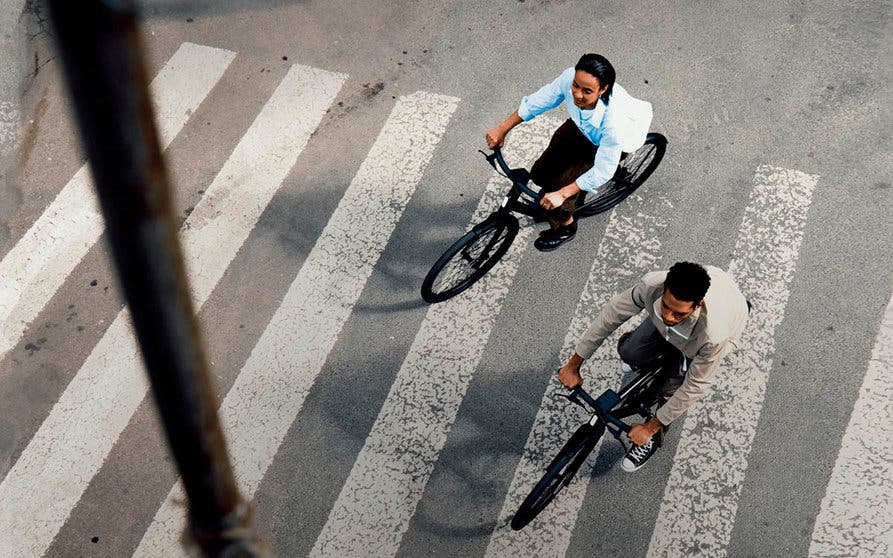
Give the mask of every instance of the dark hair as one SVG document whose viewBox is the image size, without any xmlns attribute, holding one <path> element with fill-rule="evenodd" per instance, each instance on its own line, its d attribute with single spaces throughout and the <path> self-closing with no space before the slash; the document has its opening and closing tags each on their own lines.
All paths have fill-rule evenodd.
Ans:
<svg viewBox="0 0 893 558">
<path fill-rule="evenodd" d="M 584 71 L 597 78 L 602 86 L 607 86 L 607 90 L 600 96 L 601 100 L 607 104 L 612 93 L 614 84 L 616 79 L 616 73 L 614 68 L 608 60 L 602 55 L 591 53 L 587 53 L 580 58 L 575 67 L 575 71 Z"/>
<path fill-rule="evenodd" d="M 701 302 L 710 286 L 710 278 L 705 268 L 698 264 L 689 262 L 677 262 L 670 269 L 666 277 L 664 288 L 669 289 L 671 294 L 678 300 L 695 303 Z"/>
</svg>

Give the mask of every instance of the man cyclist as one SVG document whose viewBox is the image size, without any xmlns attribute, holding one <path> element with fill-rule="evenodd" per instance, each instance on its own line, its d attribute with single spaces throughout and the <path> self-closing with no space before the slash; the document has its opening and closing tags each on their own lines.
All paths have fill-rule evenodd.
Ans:
<svg viewBox="0 0 893 558">
<path fill-rule="evenodd" d="M 546 150 L 534 164 L 530 173 L 531 179 L 547 193 L 540 202 L 551 225 L 535 242 L 536 249 L 549 252 L 575 237 L 577 225 L 572 214 L 582 192 L 593 192 L 614 175 L 621 157 L 623 138 L 637 135 L 636 129 L 644 127 L 641 137 L 642 142 L 651 118 L 650 104 L 635 100 L 615 81 L 616 71 L 604 56 L 589 53 L 582 56 L 574 68 L 568 68 L 551 83 L 523 98 L 518 109 L 499 125 L 487 131 L 485 137 L 489 149 L 502 144 L 507 133 L 514 127 L 564 103 L 570 118 L 556 130 Z M 640 113 L 644 104 L 646 115 L 637 119 L 631 116 Z"/>
<path fill-rule="evenodd" d="M 590 325 L 577 344 L 573 355 L 559 371 L 559 379 L 564 386 L 572 388 L 582 383 L 580 367 L 584 360 L 589 358 L 610 334 L 622 324 L 643 310 L 647 313 L 646 319 L 633 331 L 622 336 L 618 344 L 618 352 L 622 361 L 633 367 L 643 367 L 660 361 L 665 368 L 665 381 L 659 389 L 660 405 L 654 418 L 645 423 L 633 425 L 628 437 L 635 444 L 629 449 L 621 465 L 624 470 L 630 472 L 637 470 L 652 456 L 658 446 L 653 437 L 674 421 L 706 392 L 724 355 L 733 350 L 748 318 L 748 303 L 728 273 L 718 268 L 680 261 L 667 270 L 648 273 L 631 288 L 614 295 Z"/>
</svg>

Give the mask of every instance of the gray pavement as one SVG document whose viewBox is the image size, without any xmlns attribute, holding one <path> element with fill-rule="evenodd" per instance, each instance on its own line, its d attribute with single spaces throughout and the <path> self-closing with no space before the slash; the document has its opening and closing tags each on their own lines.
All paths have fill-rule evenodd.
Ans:
<svg viewBox="0 0 893 558">
<path fill-rule="evenodd" d="M 236 58 L 166 151 L 184 221 L 291 66 L 300 64 L 348 75 L 338 97 L 199 313 L 221 397 L 229 391 L 370 150 L 398 97 L 422 91 L 461 99 L 416 189 L 255 495 L 257 528 L 279 556 L 307 555 L 313 550 L 428 313 L 417 288 L 434 259 L 463 232 L 492 173 L 477 153 L 486 130 L 513 111 L 519 100 L 591 50 L 606 55 L 618 68 L 618 83 L 655 106 L 653 128 L 670 139 L 666 159 L 642 190 L 641 214 L 672 205 L 655 268 L 683 259 L 728 266 L 757 167 L 767 164 L 818 176 L 782 321 L 773 335 L 774 357 L 726 551 L 728 556 L 806 556 L 815 523 L 891 292 L 893 240 L 890 134 L 891 5 L 887 2 L 680 3 L 527 2 L 239 2 L 224 10 L 210 2 L 147 3 L 145 37 L 153 76 L 185 41 L 234 51 Z M 549 255 L 526 249 L 451 427 L 396 552 L 402 556 L 484 556 L 548 382 L 608 222 L 605 214 L 584 221 L 574 242 Z M 33 10 L 21 18 L 3 11 L 3 58 L 27 63 L 3 68 L 0 113 L 6 160 L 16 159 L 0 190 L 0 256 L 6 257 L 83 163 L 46 35 L 25 31 L 39 24 Z M 0 363 L 0 478 L 11 470 L 123 305 L 102 241 L 90 249 Z M 144 399 L 95 475 L 46 549 L 47 556 L 127 556 L 135 550 L 176 479 L 148 399 Z M 566 555 L 646 556 L 682 429 L 675 427 L 665 448 L 641 472 L 628 476 L 616 467 L 620 449 L 612 440 L 598 456 Z M 12 105 L 24 113 L 16 137 L 7 140 Z M 34 52 L 50 61 L 30 72 Z"/>
</svg>

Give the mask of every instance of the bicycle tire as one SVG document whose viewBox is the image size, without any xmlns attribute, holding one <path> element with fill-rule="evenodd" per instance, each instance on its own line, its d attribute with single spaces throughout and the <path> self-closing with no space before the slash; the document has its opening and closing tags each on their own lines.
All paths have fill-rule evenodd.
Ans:
<svg viewBox="0 0 893 558">
<path fill-rule="evenodd" d="M 628 155 L 624 160 L 620 162 L 614 176 L 599 188 L 594 195 L 588 195 L 582 204 L 575 209 L 575 214 L 580 217 L 591 216 L 611 209 L 622 201 L 645 182 L 659 165 L 666 151 L 667 141 L 666 137 L 658 133 L 649 133 L 643 146 Z"/>
<path fill-rule="evenodd" d="M 422 282 L 421 295 L 424 302 L 437 303 L 449 299 L 468 289 L 491 269 L 505 254 L 518 234 L 519 222 L 513 215 L 503 214 L 479 224 L 449 247 L 431 268 Z M 458 266 L 458 274 L 450 275 L 451 266 Z M 481 254 L 473 255 L 475 250 L 483 250 Z"/>
<path fill-rule="evenodd" d="M 563 488 L 569 484 L 573 477 L 588 457 L 605 431 L 605 426 L 599 421 L 594 427 L 587 422 L 578 428 L 547 468 L 544 474 L 525 499 L 511 520 L 511 528 L 516 531 L 523 528 L 548 506 Z"/>
</svg>

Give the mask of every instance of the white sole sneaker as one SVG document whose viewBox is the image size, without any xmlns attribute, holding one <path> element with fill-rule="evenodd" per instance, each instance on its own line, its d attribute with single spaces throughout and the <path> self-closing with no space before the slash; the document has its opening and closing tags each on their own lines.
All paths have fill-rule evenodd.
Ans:
<svg viewBox="0 0 893 558">
<path fill-rule="evenodd" d="M 638 470 L 653 456 L 657 449 L 657 448 L 653 440 L 649 442 L 651 444 L 651 448 L 648 454 L 646 455 L 637 463 L 630 458 L 630 454 L 637 450 L 639 446 L 635 446 L 628 451 L 621 463 L 621 468 L 626 472 L 634 472 Z"/>
</svg>

